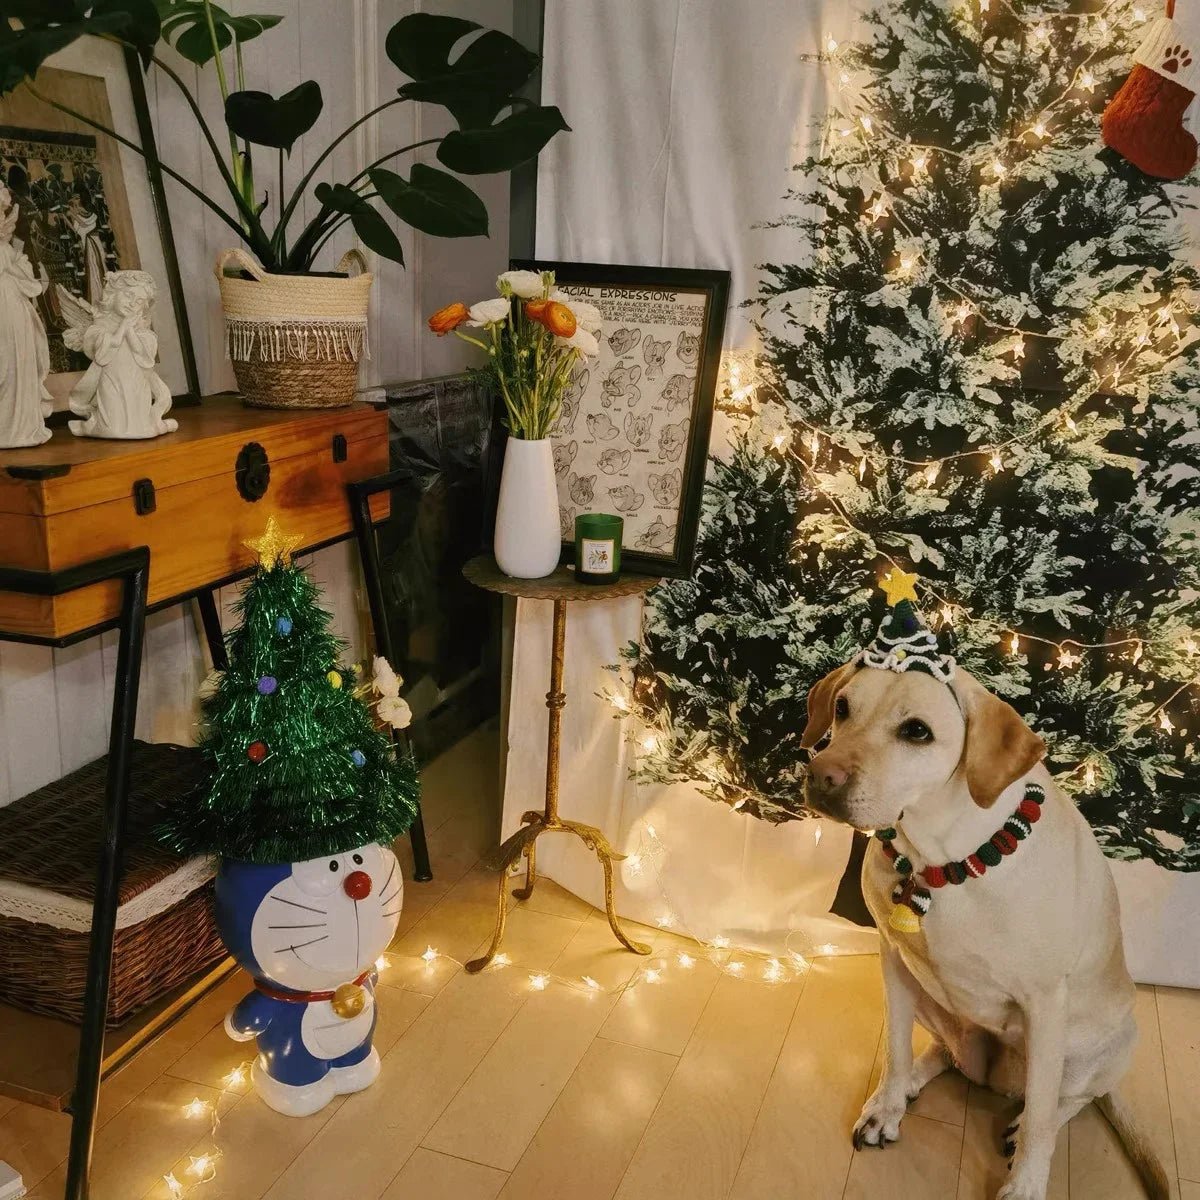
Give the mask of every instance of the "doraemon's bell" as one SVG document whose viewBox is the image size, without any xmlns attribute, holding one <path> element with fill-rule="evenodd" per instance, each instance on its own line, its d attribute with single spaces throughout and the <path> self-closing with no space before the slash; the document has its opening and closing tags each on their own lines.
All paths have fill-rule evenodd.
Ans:
<svg viewBox="0 0 1200 1200">
<path fill-rule="evenodd" d="M 356 1017 L 363 1011 L 366 1005 L 366 991 L 362 986 L 354 983 L 344 983 L 337 988 L 331 1001 L 331 1006 L 335 1014 L 339 1017 L 346 1020 Z"/>
</svg>

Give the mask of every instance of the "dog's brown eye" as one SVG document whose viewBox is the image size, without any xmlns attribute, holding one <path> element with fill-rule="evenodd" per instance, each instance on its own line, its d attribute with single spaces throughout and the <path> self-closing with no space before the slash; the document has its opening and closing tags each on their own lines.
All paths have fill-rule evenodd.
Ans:
<svg viewBox="0 0 1200 1200">
<path fill-rule="evenodd" d="M 838 696 L 835 702 L 835 716 L 839 719 L 846 719 L 849 715 L 849 705 L 847 699 L 843 696 Z"/>
<path fill-rule="evenodd" d="M 900 737 L 904 740 L 917 743 L 929 742 L 933 740 L 933 733 L 925 722 L 915 718 L 904 721 L 898 731 Z"/>
</svg>

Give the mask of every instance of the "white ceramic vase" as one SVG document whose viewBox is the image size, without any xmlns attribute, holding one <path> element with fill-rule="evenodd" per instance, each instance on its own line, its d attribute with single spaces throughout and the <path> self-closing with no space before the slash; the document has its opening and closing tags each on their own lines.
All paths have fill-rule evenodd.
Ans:
<svg viewBox="0 0 1200 1200">
<path fill-rule="evenodd" d="M 494 551 L 497 564 L 504 573 L 515 578 L 539 578 L 551 573 L 559 561 L 561 541 L 557 490 L 550 439 L 528 440 L 509 438 L 506 448 L 495 524 Z"/>
</svg>

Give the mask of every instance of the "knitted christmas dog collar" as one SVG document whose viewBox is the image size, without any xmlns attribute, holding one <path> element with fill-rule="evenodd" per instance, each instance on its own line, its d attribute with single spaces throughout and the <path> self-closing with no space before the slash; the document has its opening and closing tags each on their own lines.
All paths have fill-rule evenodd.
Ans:
<svg viewBox="0 0 1200 1200">
<path fill-rule="evenodd" d="M 920 931 L 922 917 L 929 911 L 933 891 L 948 885 L 960 885 L 970 878 L 977 878 L 985 874 L 988 868 L 998 866 L 1002 858 L 1012 854 L 1040 819 L 1045 792 L 1041 785 L 1031 782 L 1026 784 L 1023 800 L 997 833 L 964 860 L 926 867 L 914 877 L 912 861 L 897 851 L 892 843 L 898 834 L 895 828 L 876 830 L 874 835 L 901 878 L 892 893 L 894 907 L 889 918 L 889 927 L 901 933 L 916 933 Z"/>
</svg>

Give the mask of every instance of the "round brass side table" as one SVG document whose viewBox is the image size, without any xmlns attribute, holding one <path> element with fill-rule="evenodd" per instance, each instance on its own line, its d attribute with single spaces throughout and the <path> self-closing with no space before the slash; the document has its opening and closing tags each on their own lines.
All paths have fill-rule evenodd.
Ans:
<svg viewBox="0 0 1200 1200">
<path fill-rule="evenodd" d="M 646 956 L 652 948 L 629 938 L 622 929 L 614 910 L 613 865 L 626 857 L 614 851 L 606 836 L 595 826 L 561 818 L 558 813 L 561 715 L 566 702 L 563 684 L 565 636 L 568 604 L 643 594 L 662 580 L 652 576 L 626 575 L 609 584 L 593 585 L 578 582 L 572 570 L 561 566 L 545 578 L 517 580 L 502 573 L 490 554 L 471 559 L 462 571 L 468 581 L 483 589 L 520 598 L 553 600 L 553 613 L 550 688 L 545 701 L 549 711 L 544 811 L 532 810 L 523 813 L 521 827 L 505 841 L 487 864 L 500 872 L 497 921 L 489 951 L 466 964 L 467 972 L 479 972 L 491 962 L 501 946 L 507 918 L 507 885 L 509 869 L 524 855 L 526 862 L 526 882 L 512 893 L 517 900 L 529 899 L 536 881 L 536 839 L 544 832 L 566 832 L 575 834 L 595 853 L 603 868 L 606 912 L 611 929 L 620 943 L 631 951 Z"/>
</svg>

